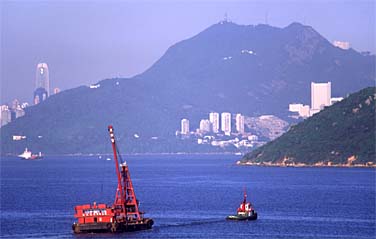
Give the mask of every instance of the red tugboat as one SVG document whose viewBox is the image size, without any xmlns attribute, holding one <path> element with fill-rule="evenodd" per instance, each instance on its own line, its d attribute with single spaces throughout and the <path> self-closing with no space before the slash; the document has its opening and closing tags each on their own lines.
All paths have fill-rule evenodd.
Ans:
<svg viewBox="0 0 376 239">
<path fill-rule="evenodd" d="M 118 182 L 114 205 L 99 204 L 93 203 L 93 205 L 88 204 L 75 206 L 75 213 L 74 217 L 78 219 L 72 226 L 74 233 L 108 232 L 124 232 L 151 229 L 154 223 L 152 219 L 143 217 L 144 213 L 139 211 L 139 204 L 136 198 L 127 163 L 123 161 L 116 145 L 113 127 L 109 125 L 108 130 L 110 135 L 114 157 Z M 120 159 L 121 163 L 120 165 L 118 161 L 118 155 Z"/>
<path fill-rule="evenodd" d="M 256 220 L 257 218 L 257 213 L 250 202 L 247 202 L 247 195 L 245 190 L 244 193 L 244 197 L 243 202 L 242 202 L 237 210 L 237 215 L 231 215 L 226 218 L 226 219 L 231 220 Z"/>
<path fill-rule="evenodd" d="M 31 150 L 30 152 L 26 147 L 25 150 L 25 151 L 21 154 L 17 156 L 25 160 L 34 160 L 43 158 L 42 154 L 40 151 L 39 154 L 32 154 Z"/>
</svg>

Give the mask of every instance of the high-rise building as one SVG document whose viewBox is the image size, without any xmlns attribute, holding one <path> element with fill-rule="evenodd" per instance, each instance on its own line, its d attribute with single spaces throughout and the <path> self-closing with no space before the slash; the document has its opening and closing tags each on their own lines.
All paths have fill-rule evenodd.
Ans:
<svg viewBox="0 0 376 239">
<path fill-rule="evenodd" d="M 15 117 L 16 119 L 25 115 L 25 113 L 24 109 L 22 109 L 21 105 L 18 105 L 16 109 L 14 109 L 15 115 Z"/>
<path fill-rule="evenodd" d="M 231 113 L 226 112 L 222 112 L 224 113 L 221 113 L 221 129 L 225 134 L 226 135 L 230 135 L 231 133 Z"/>
<path fill-rule="evenodd" d="M 17 108 L 20 104 L 21 103 L 17 100 L 19 99 L 14 99 L 12 102 L 11 110 L 12 109 L 13 110 L 17 109 Z"/>
<path fill-rule="evenodd" d="M 294 103 L 293 104 L 289 104 L 289 110 L 290 112 L 294 112 L 298 113 L 300 117 L 306 118 L 310 116 L 310 106 L 308 105 L 306 105 Z"/>
<path fill-rule="evenodd" d="M 211 131 L 211 124 L 209 120 L 207 119 L 202 119 L 200 122 L 200 132 L 202 133 L 206 133 Z"/>
<path fill-rule="evenodd" d="M 34 94 L 34 104 L 37 104 L 45 100 L 50 94 L 49 72 L 47 63 L 40 63 L 37 65 L 36 76 L 36 82 Z"/>
<path fill-rule="evenodd" d="M 0 108 L 0 126 L 3 126 L 11 122 L 11 111 L 10 111 L 8 106 L 6 105 L 2 105 Z"/>
<path fill-rule="evenodd" d="M 294 104 L 289 104 L 289 111 L 292 112 L 299 112 L 301 108 L 302 106 L 303 108 L 303 104 L 297 103 L 292 103 Z"/>
<path fill-rule="evenodd" d="M 300 117 L 307 118 L 310 116 L 310 109 L 309 105 L 304 105 L 299 109 L 299 113 L 298 111 Z"/>
<path fill-rule="evenodd" d="M 214 133 L 218 133 L 219 131 L 219 114 L 215 112 L 211 112 L 209 115 L 209 120 L 212 126 L 212 130 Z"/>
<path fill-rule="evenodd" d="M 325 83 L 317 83 L 311 82 L 311 110 L 312 114 L 311 115 L 316 113 L 323 109 L 326 106 L 330 106 L 331 102 L 331 82 Z"/>
<path fill-rule="evenodd" d="M 188 135 L 190 131 L 189 130 L 189 120 L 187 119 L 182 119 L 181 122 L 181 134 L 186 135 Z"/>
<path fill-rule="evenodd" d="M 47 99 L 48 95 L 48 92 L 43 88 L 39 88 L 34 91 L 34 103 L 35 105 L 40 103 Z"/>
<path fill-rule="evenodd" d="M 245 132 L 244 129 L 244 116 L 240 114 L 236 114 L 236 118 L 235 116 L 236 122 L 236 129 L 238 133 L 243 134 Z"/>
</svg>

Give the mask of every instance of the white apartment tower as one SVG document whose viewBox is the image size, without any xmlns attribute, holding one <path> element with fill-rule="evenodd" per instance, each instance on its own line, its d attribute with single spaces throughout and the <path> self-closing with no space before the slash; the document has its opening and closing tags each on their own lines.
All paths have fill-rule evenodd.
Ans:
<svg viewBox="0 0 376 239">
<path fill-rule="evenodd" d="M 211 112 L 209 115 L 209 120 L 212 126 L 212 130 L 214 133 L 218 133 L 219 131 L 219 114 L 215 112 Z"/>
<path fill-rule="evenodd" d="M 206 133 L 211 131 L 210 127 L 211 125 L 210 121 L 207 119 L 202 119 L 200 122 L 200 132 L 202 133 Z"/>
<path fill-rule="evenodd" d="M 187 119 L 182 119 L 181 122 L 181 134 L 186 135 L 188 135 L 190 131 L 189 130 L 189 120 Z"/>
<path fill-rule="evenodd" d="M 311 108 L 312 114 L 316 113 L 323 109 L 326 106 L 330 106 L 331 102 L 331 82 L 325 83 L 317 83 L 311 82 Z"/>
<path fill-rule="evenodd" d="M 244 129 L 244 116 L 240 114 L 236 114 L 236 129 L 238 133 L 243 134 L 245 132 Z"/>
<path fill-rule="evenodd" d="M 0 108 L 0 127 L 5 125 L 11 122 L 11 111 L 10 111 L 8 106 L 6 105 L 1 105 Z"/>
<path fill-rule="evenodd" d="M 230 135 L 231 133 L 231 113 L 226 112 L 222 112 L 224 113 L 221 113 L 221 129 L 225 134 L 226 135 Z"/>
</svg>

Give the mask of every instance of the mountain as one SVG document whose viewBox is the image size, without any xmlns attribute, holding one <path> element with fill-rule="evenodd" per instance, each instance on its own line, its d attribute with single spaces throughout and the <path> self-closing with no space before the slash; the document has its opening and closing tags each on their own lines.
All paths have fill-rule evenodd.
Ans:
<svg viewBox="0 0 376 239">
<path fill-rule="evenodd" d="M 195 36 L 171 46 L 161 58 L 151 67 L 141 74 L 129 79 L 109 79 L 98 82 L 98 89 L 82 86 L 53 95 L 41 104 L 28 108 L 25 116 L 1 128 L 2 153 L 18 153 L 28 146 L 31 150 L 54 154 L 108 152 L 107 124 L 113 124 L 118 136 L 118 143 L 128 152 L 179 152 L 210 151 L 214 149 L 175 139 L 175 131 L 180 129 L 180 119 L 187 118 L 191 121 L 191 130 L 197 127 L 200 119 L 207 118 L 210 111 L 240 113 L 249 116 L 258 116 L 264 114 L 272 114 L 282 117 L 287 114 L 288 104 L 294 102 L 309 103 L 310 93 L 310 82 L 332 82 L 332 96 L 342 96 L 375 84 L 375 56 L 365 56 L 352 49 L 345 50 L 335 47 L 311 27 L 294 22 L 285 28 L 278 28 L 267 25 L 246 26 L 228 22 L 221 22 L 212 26 Z M 26 140 L 12 141 L 12 135 L 26 135 Z"/>
<path fill-rule="evenodd" d="M 347 164 L 345 165 L 360 164 L 366 164 L 370 162 L 376 163 L 375 145 L 376 141 L 375 115 L 376 109 L 376 87 L 368 87 L 329 107 L 316 114 L 295 126 L 291 127 L 289 131 L 278 138 L 244 156 L 240 163 L 245 164 L 259 163 L 286 164 L 330 165 Z"/>
</svg>

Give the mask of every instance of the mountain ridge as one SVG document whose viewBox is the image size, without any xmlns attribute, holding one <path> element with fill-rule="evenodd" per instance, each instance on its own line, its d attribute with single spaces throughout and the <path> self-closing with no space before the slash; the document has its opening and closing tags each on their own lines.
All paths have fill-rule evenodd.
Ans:
<svg viewBox="0 0 376 239">
<path fill-rule="evenodd" d="M 192 129 L 197 126 L 200 119 L 208 117 L 208 113 L 212 111 L 220 112 L 227 111 L 252 116 L 267 114 L 286 116 L 288 104 L 296 101 L 306 103 L 309 99 L 311 81 L 319 82 L 332 81 L 333 95 L 342 96 L 370 85 L 375 85 L 375 56 L 364 56 L 352 50 L 343 50 L 333 46 L 312 28 L 296 23 L 283 28 L 272 27 L 267 25 L 245 26 L 227 22 L 215 24 L 191 38 L 179 42 L 170 47 L 160 59 L 144 72 L 132 78 L 118 78 L 103 80 L 97 83 L 101 86 L 95 89 L 83 86 L 62 92 L 49 98 L 43 103 L 26 109 L 26 115 L 1 128 L 2 153 L 16 153 L 21 151 L 27 146 L 34 151 L 41 151 L 47 153 L 94 153 L 107 152 L 107 147 L 100 143 L 107 139 L 106 130 L 108 124 L 113 124 L 118 133 L 119 144 L 127 148 L 129 152 L 194 152 L 202 150 L 192 143 L 187 145 L 175 139 L 175 131 L 180 129 L 180 120 L 185 117 L 192 121 Z M 21 142 L 11 141 L 12 135 L 26 135 L 28 139 Z M 133 137 L 134 133 L 141 136 L 137 139 Z M 313 40 L 313 45 L 307 44 Z"/>
</svg>

